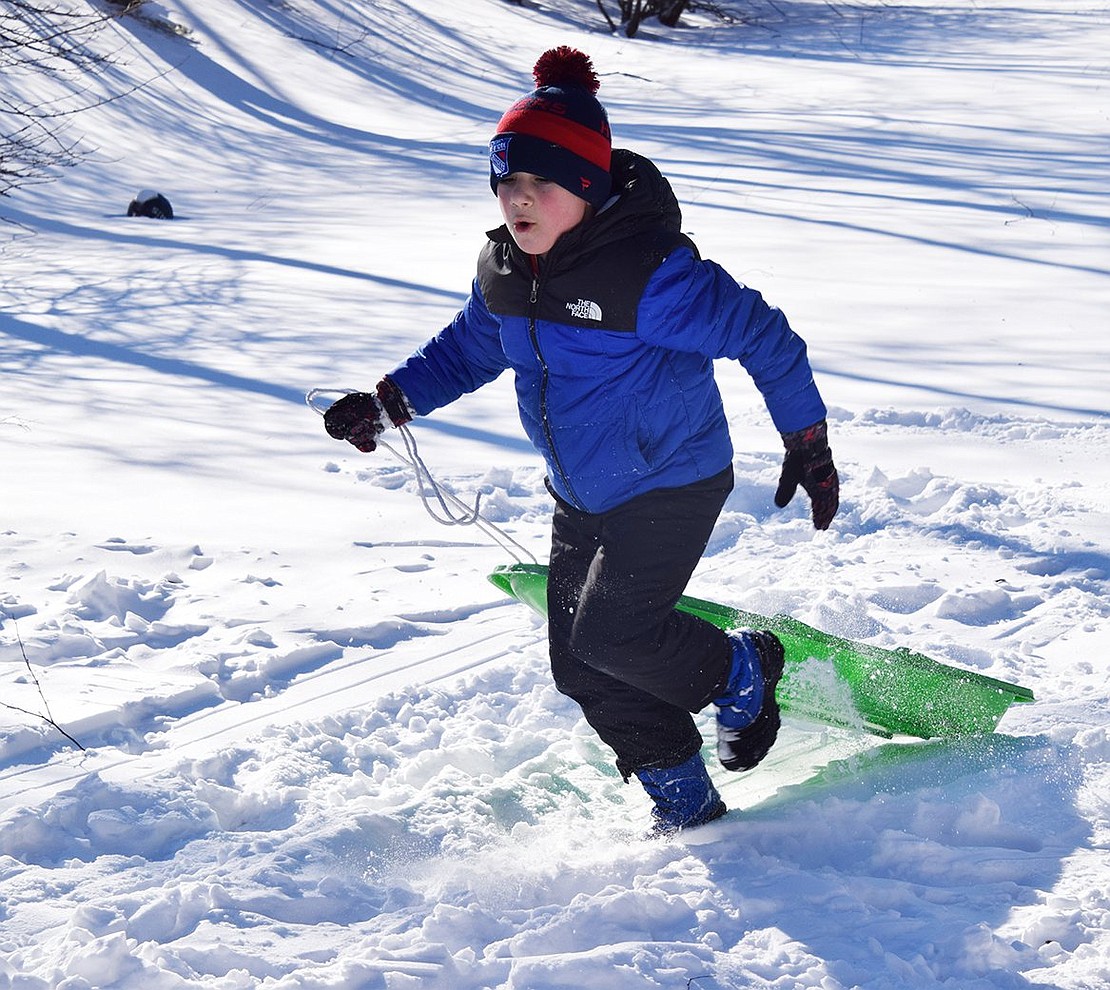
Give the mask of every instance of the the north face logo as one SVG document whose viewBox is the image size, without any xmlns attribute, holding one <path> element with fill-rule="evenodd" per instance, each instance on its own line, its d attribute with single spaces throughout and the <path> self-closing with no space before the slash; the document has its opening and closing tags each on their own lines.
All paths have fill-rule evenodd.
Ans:
<svg viewBox="0 0 1110 990">
<path fill-rule="evenodd" d="M 602 311 L 600 307 L 595 301 L 580 299 L 574 303 L 566 303 L 567 310 L 577 319 L 588 320 L 600 322 L 602 319 Z"/>
</svg>

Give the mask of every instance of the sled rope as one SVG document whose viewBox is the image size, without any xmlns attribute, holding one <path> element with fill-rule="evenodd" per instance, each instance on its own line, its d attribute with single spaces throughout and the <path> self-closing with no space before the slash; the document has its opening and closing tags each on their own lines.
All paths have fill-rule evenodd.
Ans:
<svg viewBox="0 0 1110 990">
<path fill-rule="evenodd" d="M 531 553 L 502 529 L 481 515 L 480 508 L 482 492 L 477 493 L 472 506 L 468 506 L 463 500 L 440 485 L 420 456 L 416 440 L 407 425 L 397 427 L 406 448 L 403 453 L 379 436 L 375 442 L 413 471 L 419 496 L 426 512 L 437 523 L 448 526 L 475 526 L 519 563 L 538 562 Z M 315 399 L 324 394 L 348 394 L 354 390 L 313 388 L 306 395 L 306 404 L 322 416 L 326 410 L 315 404 Z M 430 498 L 429 490 L 439 508 L 438 513 Z"/>
</svg>

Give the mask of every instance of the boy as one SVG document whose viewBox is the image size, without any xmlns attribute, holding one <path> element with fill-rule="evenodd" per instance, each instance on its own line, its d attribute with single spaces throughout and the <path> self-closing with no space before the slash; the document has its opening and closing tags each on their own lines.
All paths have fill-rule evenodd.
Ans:
<svg viewBox="0 0 1110 990">
<path fill-rule="evenodd" d="M 752 375 L 784 440 L 786 455 L 775 503 L 784 507 L 800 483 L 810 496 L 815 528 L 826 530 L 838 507 L 838 479 L 826 438 L 826 410 L 812 378 L 805 347 L 780 313 L 699 253 L 681 231 L 681 210 L 668 184 L 651 162 L 631 152 L 612 148 L 607 114 L 594 95 L 600 86 L 589 57 L 565 46 L 544 53 L 533 68 L 537 88 L 506 111 L 490 144 L 490 178 L 505 224 L 489 235 L 469 298 L 451 324 L 380 381 L 374 392 L 343 396 L 324 415 L 327 432 L 369 453 L 384 429 L 432 412 L 513 368 L 521 423 L 548 466 L 547 485 L 555 501 L 548 583 L 549 644 L 553 678 L 559 690 L 576 700 L 590 724 L 613 750 L 625 781 L 635 774 L 653 801 L 654 832 L 664 835 L 714 820 L 726 811 L 699 753 L 703 742 L 691 714 L 716 705 L 719 760 L 727 770 L 750 770 L 770 751 L 781 722 L 774 691 L 783 671 L 783 647 L 770 632 L 724 631 L 675 609 L 733 484 L 731 441 L 713 370 L 714 358 L 734 358 Z"/>
</svg>

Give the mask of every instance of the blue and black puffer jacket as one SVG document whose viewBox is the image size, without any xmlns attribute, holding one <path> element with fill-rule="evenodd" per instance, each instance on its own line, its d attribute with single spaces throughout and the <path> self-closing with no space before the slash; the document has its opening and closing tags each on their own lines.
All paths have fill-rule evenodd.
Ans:
<svg viewBox="0 0 1110 990">
<path fill-rule="evenodd" d="M 718 264 L 701 259 L 693 243 L 680 231 L 681 211 L 668 182 L 650 161 L 629 151 L 613 151 L 614 199 L 591 220 L 562 236 L 538 266 L 516 246 L 504 225 L 493 232 L 482 252 L 470 297 L 451 323 L 388 376 L 403 390 L 416 414 L 425 415 L 513 369 L 521 421 L 531 441 L 546 460 L 551 488 L 563 499 L 586 512 L 603 512 L 652 489 L 681 486 L 719 473 L 731 462 L 733 450 L 713 367 L 714 358 L 736 359 L 752 376 L 780 433 L 794 431 L 824 419 L 826 411 L 812 377 L 805 346 L 778 310 L 767 305 L 759 293 L 734 281 Z"/>
</svg>

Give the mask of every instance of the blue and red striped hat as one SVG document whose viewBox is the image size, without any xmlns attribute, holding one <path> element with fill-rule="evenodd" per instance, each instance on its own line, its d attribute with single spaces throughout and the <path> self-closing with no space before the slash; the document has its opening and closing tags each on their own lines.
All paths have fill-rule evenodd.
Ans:
<svg viewBox="0 0 1110 990">
<path fill-rule="evenodd" d="M 601 86 L 589 56 L 575 49 L 562 45 L 544 53 L 535 63 L 533 75 L 537 88 L 514 103 L 502 117 L 490 145 L 490 183 L 495 193 L 500 179 L 514 172 L 528 172 L 549 179 L 599 209 L 610 194 L 611 135 L 606 111 L 594 95 Z"/>
</svg>

